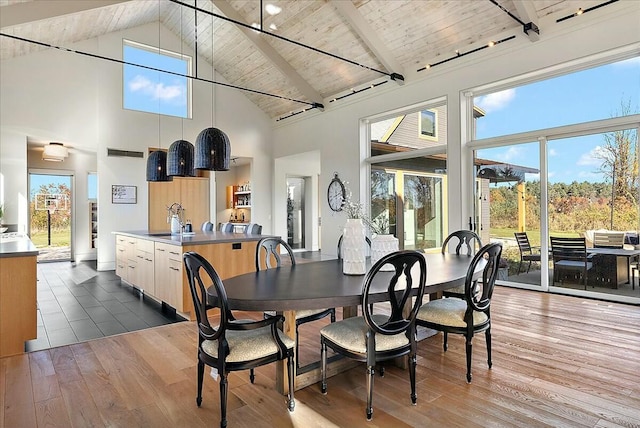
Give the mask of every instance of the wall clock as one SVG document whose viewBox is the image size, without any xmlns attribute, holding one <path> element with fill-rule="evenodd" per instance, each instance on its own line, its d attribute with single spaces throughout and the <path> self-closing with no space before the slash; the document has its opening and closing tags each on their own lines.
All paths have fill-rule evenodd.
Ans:
<svg viewBox="0 0 640 428">
<path fill-rule="evenodd" d="M 345 187 L 343 183 L 338 176 L 336 171 L 333 178 L 328 187 L 327 196 L 328 203 L 330 208 L 334 211 L 338 212 L 342 210 L 344 203 L 346 199 L 346 191 Z"/>
</svg>

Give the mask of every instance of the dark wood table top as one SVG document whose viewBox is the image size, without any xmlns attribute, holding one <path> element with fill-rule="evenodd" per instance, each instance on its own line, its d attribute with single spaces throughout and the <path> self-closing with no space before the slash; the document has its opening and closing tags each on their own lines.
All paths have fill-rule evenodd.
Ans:
<svg viewBox="0 0 640 428">
<path fill-rule="evenodd" d="M 306 263 L 249 273 L 230 278 L 223 281 L 227 295 L 230 309 L 254 311 L 274 310 L 278 311 L 308 309 L 316 309 L 329 307 L 354 306 L 361 304 L 363 283 L 366 275 L 343 275 L 342 270 L 342 260 L 335 259 L 323 261 Z M 426 294 L 433 293 L 464 284 L 467 270 L 472 258 L 465 255 L 439 254 L 424 254 L 427 262 L 427 281 Z M 384 272 L 376 277 L 379 287 L 373 287 L 373 297 L 378 296 L 380 301 L 386 300 L 386 288 L 392 272 Z M 478 276 L 484 266 L 482 262 L 477 271 Z"/>
</svg>

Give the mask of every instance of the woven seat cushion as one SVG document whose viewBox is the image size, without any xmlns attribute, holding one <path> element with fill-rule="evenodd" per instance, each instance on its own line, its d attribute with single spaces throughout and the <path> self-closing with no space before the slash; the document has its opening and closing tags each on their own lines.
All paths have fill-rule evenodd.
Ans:
<svg viewBox="0 0 640 428">
<path fill-rule="evenodd" d="M 454 327 L 467 327 L 464 318 L 467 306 L 466 301 L 459 299 L 438 299 L 422 305 L 417 314 L 417 319 L 423 321 L 435 324 Z M 475 326 L 481 324 L 488 320 L 487 315 L 483 312 L 474 311 L 473 317 Z"/>
<path fill-rule="evenodd" d="M 226 331 L 226 337 L 229 347 L 230 352 L 226 359 L 227 362 L 240 362 L 253 360 L 274 354 L 278 352 L 278 348 L 272 336 L 270 327 L 263 327 L 258 329 L 241 331 L 229 330 Z M 214 358 L 218 358 L 218 340 L 205 340 L 202 345 L 203 351 Z M 295 344 L 294 340 L 285 335 L 279 330 L 277 330 L 278 335 L 287 348 L 291 349 Z"/>
<path fill-rule="evenodd" d="M 296 319 L 300 319 L 326 311 L 328 309 L 306 309 L 304 310 L 300 310 L 296 311 Z M 268 316 L 276 316 L 276 311 L 265 311 L 264 313 Z"/>
<path fill-rule="evenodd" d="M 363 317 L 352 317 L 347 319 L 329 324 L 321 329 L 320 334 L 328 340 L 350 351 L 366 354 L 366 335 L 368 327 Z M 408 345 L 409 341 L 404 333 L 400 333 L 395 335 L 390 335 L 376 334 L 376 352 L 396 349 Z M 388 320 L 388 316 L 380 315 L 373 315 L 373 318 L 377 324 L 383 324 Z"/>
</svg>

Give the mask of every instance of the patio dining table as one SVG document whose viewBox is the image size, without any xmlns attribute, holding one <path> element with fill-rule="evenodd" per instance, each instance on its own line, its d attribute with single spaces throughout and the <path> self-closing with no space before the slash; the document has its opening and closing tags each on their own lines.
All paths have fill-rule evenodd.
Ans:
<svg viewBox="0 0 640 428">
<path fill-rule="evenodd" d="M 615 288 L 622 284 L 627 284 L 631 283 L 631 262 L 640 260 L 640 249 L 607 248 L 601 247 L 587 248 L 588 255 L 592 256 L 594 275 L 590 275 L 594 278 L 594 285 L 606 285 Z M 635 284 L 632 284 L 632 288 L 635 289 Z"/>
</svg>

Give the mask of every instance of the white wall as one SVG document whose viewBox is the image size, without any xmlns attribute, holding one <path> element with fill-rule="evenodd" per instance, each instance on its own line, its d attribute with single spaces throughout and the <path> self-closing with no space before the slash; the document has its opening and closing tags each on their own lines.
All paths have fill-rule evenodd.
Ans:
<svg viewBox="0 0 640 428">
<path fill-rule="evenodd" d="M 97 157 L 99 218 L 98 255 L 98 270 L 115 268 L 115 243 L 112 232 L 119 230 L 138 230 L 147 228 L 147 205 L 146 159 L 107 157 L 107 148 L 147 152 L 148 147 L 168 147 L 173 141 L 183 138 L 193 143 L 200 130 L 213 125 L 223 130 L 230 138 L 232 156 L 253 157 L 254 205 L 262 207 L 255 221 L 263 223 L 266 234 L 270 231 L 271 191 L 272 174 L 271 147 L 272 135 L 271 120 L 238 90 L 216 87 L 212 101 L 210 85 L 204 82 L 193 81 L 193 118 L 184 120 L 177 118 L 152 114 L 122 109 L 122 68 L 120 64 L 55 50 L 47 50 L 22 57 L 2 61 L 0 65 L 0 121 L 3 131 L 1 145 L 13 143 L 4 134 L 10 131 L 24 140 L 27 136 L 50 141 L 60 141 L 75 147 L 82 146 L 95 151 Z M 158 45 L 158 23 L 152 23 L 121 32 L 113 33 L 69 46 L 74 49 L 122 59 L 122 38 L 152 45 Z M 113 184 L 137 185 L 138 203 L 129 205 L 111 205 L 111 188 Z M 191 54 L 172 33 L 161 26 L 160 48 Z M 10 182 L 4 189 L 5 198 L 13 200 L 24 190 Z M 200 58 L 198 76 L 209 79 L 212 69 Z M 26 190 L 26 149 L 23 149 L 21 175 Z M 212 199 L 215 200 L 215 186 L 211 185 Z"/>
<path fill-rule="evenodd" d="M 449 229 L 466 228 L 473 211 L 471 194 L 473 183 L 470 165 L 471 152 L 464 147 L 467 138 L 461 134 L 461 93 L 469 89 L 584 57 L 605 52 L 617 47 L 640 43 L 640 1 L 617 2 L 595 13 L 590 13 L 564 23 L 543 22 L 540 41 L 534 43 L 518 31 L 505 32 L 504 37 L 515 33 L 516 39 L 417 74 L 413 72 L 407 72 L 407 82 L 403 87 L 391 82 L 377 88 L 335 103 L 325 102 L 325 112 L 312 111 L 277 123 L 274 130 L 274 159 L 317 150 L 321 155 L 320 189 L 326 189 L 333 176 L 334 170 L 338 172 L 343 181 L 348 181 L 355 200 L 359 198 L 361 186 L 366 184 L 364 156 L 360 152 L 359 120 L 444 96 L 448 104 L 448 163 Z M 345 214 L 332 215 L 326 201 L 321 198 L 322 226 L 322 242 L 335 242 L 345 221 Z M 280 235 L 278 212 L 279 201 L 274 202 L 275 232 Z M 275 195 L 282 194 L 278 171 L 276 167 Z M 336 252 L 331 246 L 323 245 L 323 253 L 332 254 Z"/>
<path fill-rule="evenodd" d="M 11 132 L 3 127 L 0 133 L 0 175 L 0 203 L 3 207 L 3 213 L 2 224 L 11 225 L 18 232 L 27 233 L 28 218 L 27 213 L 29 195 L 27 181 L 27 163 L 26 159 L 27 149 L 27 144 L 26 137 L 18 133 Z"/>
</svg>

